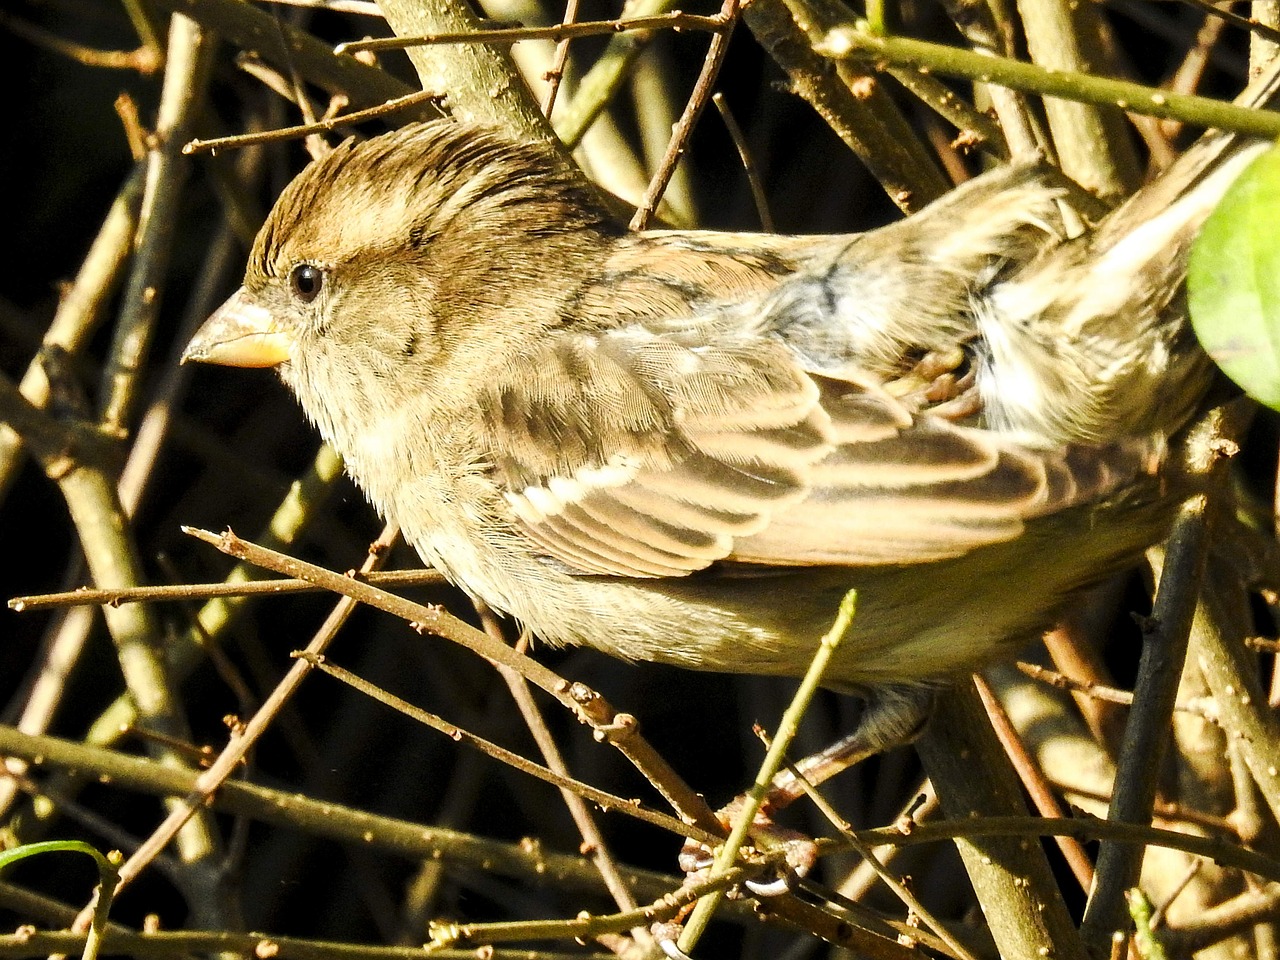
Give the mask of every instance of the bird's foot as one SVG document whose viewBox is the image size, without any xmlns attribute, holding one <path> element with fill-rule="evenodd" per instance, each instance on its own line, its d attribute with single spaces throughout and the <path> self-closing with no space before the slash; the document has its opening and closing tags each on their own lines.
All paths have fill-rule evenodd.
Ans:
<svg viewBox="0 0 1280 960">
<path fill-rule="evenodd" d="M 818 846 L 810 836 L 776 825 L 772 816 L 799 798 L 807 788 L 823 783 L 833 775 L 884 750 L 911 742 L 920 733 L 932 709 L 934 689 L 929 685 L 911 684 L 879 687 L 870 692 L 857 728 L 849 735 L 829 747 L 794 764 L 778 774 L 754 818 L 749 834 L 751 843 L 742 859 L 767 862 L 770 875 L 743 882 L 750 892 L 760 897 L 786 893 L 797 878 L 804 878 L 817 861 Z M 682 848 L 678 862 L 689 884 L 707 876 L 714 861 L 714 851 L 705 844 L 690 840 Z M 742 814 L 746 799 L 742 794 L 716 813 L 728 831 Z"/>
<path fill-rule="evenodd" d="M 796 878 L 804 878 L 817 861 L 818 849 L 816 842 L 806 834 L 780 826 L 772 820 L 772 806 L 767 801 L 756 814 L 749 835 L 749 845 L 739 852 L 739 857 L 748 862 L 763 864 L 764 868 L 760 876 L 744 882 L 744 886 L 755 896 L 776 896 L 788 891 Z M 717 852 L 705 844 L 689 839 L 679 853 L 678 864 L 686 876 L 686 884 L 695 883 L 709 876 Z M 747 798 L 740 796 L 716 812 L 728 831 L 741 815 Z"/>
</svg>

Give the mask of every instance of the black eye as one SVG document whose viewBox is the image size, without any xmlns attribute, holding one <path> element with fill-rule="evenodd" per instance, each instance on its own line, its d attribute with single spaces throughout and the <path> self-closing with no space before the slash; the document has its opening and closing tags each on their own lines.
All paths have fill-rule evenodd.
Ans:
<svg viewBox="0 0 1280 960">
<path fill-rule="evenodd" d="M 324 279 L 324 270 L 312 264 L 302 263 L 294 266 L 289 275 L 290 286 L 294 295 L 301 300 L 308 303 L 314 300 L 321 290 Z"/>
</svg>

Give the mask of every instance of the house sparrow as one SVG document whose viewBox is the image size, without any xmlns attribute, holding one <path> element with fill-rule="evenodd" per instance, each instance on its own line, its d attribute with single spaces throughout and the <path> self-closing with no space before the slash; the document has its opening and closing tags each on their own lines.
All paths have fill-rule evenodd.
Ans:
<svg viewBox="0 0 1280 960">
<path fill-rule="evenodd" d="M 1043 166 L 1026 162 L 981 175 L 907 220 L 859 235 L 806 237 L 691 231 L 625 232 L 551 151 L 472 124 L 436 120 L 339 147 L 304 170 L 284 191 L 255 241 L 241 289 L 199 330 L 183 359 L 275 368 L 377 509 L 397 523 L 426 563 L 551 644 L 584 644 L 623 658 L 742 673 L 800 675 L 848 589 L 859 590 L 857 618 L 826 679 L 867 698 L 860 736 L 864 753 L 910 737 L 936 684 L 1013 652 L 1048 626 L 1076 593 L 1129 563 L 1165 532 L 1176 498 L 1166 467 L 1168 442 L 1198 409 L 1214 373 L 1186 327 L 1182 286 L 1189 241 L 1220 195 L 1260 146 L 1213 137 L 1083 237 L 1065 240 L 1057 224 L 1061 187 Z"/>
</svg>

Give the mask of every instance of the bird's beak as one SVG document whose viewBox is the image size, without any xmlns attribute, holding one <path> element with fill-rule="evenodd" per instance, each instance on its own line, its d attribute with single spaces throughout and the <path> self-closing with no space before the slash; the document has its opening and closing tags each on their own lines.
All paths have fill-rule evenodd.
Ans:
<svg viewBox="0 0 1280 960">
<path fill-rule="evenodd" d="M 276 366 L 288 359 L 292 338 L 278 328 L 270 312 L 242 287 L 230 298 L 202 325 L 186 348 L 181 359 L 183 363 L 194 361 L 233 366 L 263 368 Z"/>
</svg>

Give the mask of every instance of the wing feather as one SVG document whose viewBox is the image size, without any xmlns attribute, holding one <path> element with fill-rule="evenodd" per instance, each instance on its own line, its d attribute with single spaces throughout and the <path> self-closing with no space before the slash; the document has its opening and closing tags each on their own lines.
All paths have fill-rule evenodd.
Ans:
<svg viewBox="0 0 1280 960">
<path fill-rule="evenodd" d="M 1036 449 L 1011 436 L 929 415 L 894 398 L 877 383 L 810 375 L 784 344 L 756 338 L 749 344 L 690 345 L 634 328 L 599 332 L 567 332 L 546 339 L 499 380 L 510 388 L 493 387 L 481 403 L 494 468 L 516 523 L 548 555 L 585 574 L 643 577 L 684 576 L 720 562 L 774 565 L 906 564 L 952 557 L 1017 536 L 1032 517 L 1107 497 L 1147 466 L 1153 451 L 1141 444 Z"/>
</svg>

